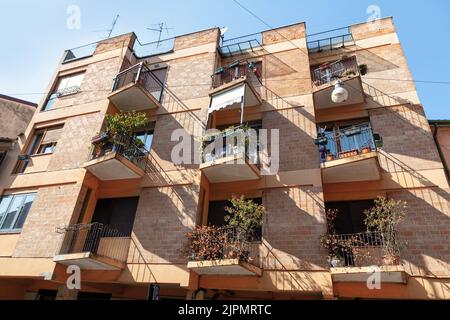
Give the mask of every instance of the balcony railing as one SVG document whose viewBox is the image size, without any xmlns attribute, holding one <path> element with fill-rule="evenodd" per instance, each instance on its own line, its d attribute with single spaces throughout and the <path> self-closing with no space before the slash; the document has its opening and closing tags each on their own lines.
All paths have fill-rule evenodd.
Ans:
<svg viewBox="0 0 450 320">
<path fill-rule="evenodd" d="M 312 80 L 315 86 L 319 86 L 323 84 L 329 83 L 344 76 L 357 75 L 359 74 L 359 70 L 355 55 L 348 58 L 343 59 L 319 66 L 312 70 Z"/>
<path fill-rule="evenodd" d="M 189 257 L 191 261 L 208 261 L 226 259 L 238 259 L 244 262 L 251 262 L 256 266 L 259 262 L 259 257 L 256 246 L 258 244 L 253 241 L 258 239 L 255 237 L 249 237 L 239 229 L 234 227 L 223 227 L 206 226 L 195 229 L 190 235 L 190 250 Z"/>
<path fill-rule="evenodd" d="M 318 137 L 316 142 L 319 146 L 320 156 L 321 162 L 323 162 L 351 157 L 357 155 L 369 153 L 376 150 L 374 139 L 371 127 L 369 123 L 365 123 L 336 130 L 319 132 Z"/>
<path fill-rule="evenodd" d="M 262 33 L 256 33 L 252 34 L 229 39 L 225 39 L 221 41 L 221 46 L 220 44 L 219 50 L 222 56 L 231 56 L 248 53 L 248 52 L 262 49 Z"/>
<path fill-rule="evenodd" d="M 331 240 L 335 243 L 335 248 L 334 252 L 330 252 L 330 262 L 332 267 L 359 267 L 375 265 L 382 266 L 401 265 L 398 240 L 396 236 L 377 232 L 362 232 L 364 233 L 344 234 L 331 236 Z"/>
<path fill-rule="evenodd" d="M 258 80 L 259 78 L 258 72 L 255 67 L 250 66 L 247 64 L 241 64 L 225 68 L 219 68 L 212 76 L 212 88 L 214 89 L 231 82 L 235 80 L 247 78 L 253 81 L 255 76 Z"/>
<path fill-rule="evenodd" d="M 334 50 L 342 48 L 346 46 L 353 45 L 354 43 L 353 37 L 348 27 L 343 27 L 345 28 L 341 28 L 319 33 L 308 35 L 307 39 L 307 43 L 308 51 L 312 53 L 320 52 L 328 50 Z"/>
<path fill-rule="evenodd" d="M 100 158 L 111 153 L 115 153 L 125 158 L 130 161 L 143 170 L 146 171 L 146 170 L 150 164 L 149 155 L 149 151 L 145 149 L 145 147 L 138 145 L 136 139 L 132 137 L 120 135 L 113 137 L 109 136 L 108 134 L 104 134 L 104 136 L 92 143 L 92 147 L 89 153 L 88 161 Z"/>
<path fill-rule="evenodd" d="M 234 128 L 225 130 L 216 134 L 204 137 L 205 140 L 202 147 L 202 157 L 203 163 L 211 162 L 224 157 L 245 153 L 246 158 L 253 164 L 258 165 L 259 163 L 258 140 L 256 131 L 250 130 L 246 130 L 242 125 Z M 214 150 L 209 149 L 207 153 L 205 149 L 209 146 L 211 149 L 214 145 Z M 253 146 L 249 144 L 254 142 L 257 144 Z M 250 138 L 253 132 L 254 137 Z"/>
<path fill-rule="evenodd" d="M 164 85 L 156 76 L 146 65 L 145 63 L 140 63 L 123 71 L 116 76 L 114 80 L 113 85 L 112 92 L 117 91 L 131 84 L 138 84 L 143 87 L 146 91 L 150 93 L 154 96 L 156 100 L 161 101 L 162 94 L 164 90 Z"/>
<path fill-rule="evenodd" d="M 100 223 L 92 223 L 88 224 L 79 224 L 57 229 L 57 232 L 63 234 L 64 238 L 58 255 L 63 255 L 77 253 L 91 253 L 97 255 L 124 262 L 126 261 L 129 248 L 129 237 L 116 230 Z"/>
</svg>

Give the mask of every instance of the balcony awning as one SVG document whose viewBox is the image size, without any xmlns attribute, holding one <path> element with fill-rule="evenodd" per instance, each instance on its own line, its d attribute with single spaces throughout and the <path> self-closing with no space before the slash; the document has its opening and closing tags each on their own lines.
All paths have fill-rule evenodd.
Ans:
<svg viewBox="0 0 450 320">
<path fill-rule="evenodd" d="M 212 96 L 212 101 L 208 113 L 211 113 L 218 110 L 237 104 L 241 103 L 244 98 L 245 100 L 245 83 L 238 86 Z"/>
<path fill-rule="evenodd" d="M 243 107 L 247 107 L 256 106 L 261 103 L 261 99 L 259 93 L 255 89 L 252 84 L 248 82 L 244 77 L 238 81 L 225 89 L 215 89 L 214 92 L 210 93 L 211 99 L 211 104 L 207 114 L 210 114 L 221 109 L 233 107 L 241 107 L 241 102 L 243 102 Z"/>
</svg>

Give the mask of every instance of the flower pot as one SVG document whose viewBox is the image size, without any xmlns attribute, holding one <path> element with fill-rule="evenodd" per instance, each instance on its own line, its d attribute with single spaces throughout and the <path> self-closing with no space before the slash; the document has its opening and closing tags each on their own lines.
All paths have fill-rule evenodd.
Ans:
<svg viewBox="0 0 450 320">
<path fill-rule="evenodd" d="M 327 154 L 326 157 L 326 161 L 330 161 L 335 160 L 335 158 L 333 154 Z"/>
<path fill-rule="evenodd" d="M 342 267 L 343 265 L 342 260 L 336 257 L 332 257 L 330 261 L 331 265 L 331 266 L 336 268 L 338 267 Z"/>
<path fill-rule="evenodd" d="M 361 152 L 362 154 L 366 154 L 371 152 L 371 147 L 369 146 L 362 148 Z"/>
</svg>

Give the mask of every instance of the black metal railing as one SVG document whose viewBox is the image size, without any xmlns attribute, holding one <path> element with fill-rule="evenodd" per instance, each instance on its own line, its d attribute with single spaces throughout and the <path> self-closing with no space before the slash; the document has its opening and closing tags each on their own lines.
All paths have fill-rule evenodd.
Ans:
<svg viewBox="0 0 450 320">
<path fill-rule="evenodd" d="M 312 34 L 307 36 L 307 47 L 309 52 L 312 53 L 320 52 L 328 50 L 334 50 L 349 46 L 354 44 L 354 40 L 349 28 L 350 27 L 343 27 L 345 28 L 340 28 L 323 32 Z"/>
<path fill-rule="evenodd" d="M 262 49 L 262 33 L 256 33 L 252 34 L 229 39 L 222 39 L 220 44 L 219 50 L 222 56 L 231 56 L 248 53 L 253 51 Z"/>
<path fill-rule="evenodd" d="M 256 68 L 248 64 L 238 64 L 236 65 L 223 68 L 219 68 L 212 76 L 212 88 L 214 89 L 235 80 L 246 78 L 250 80 L 252 83 L 259 82 L 260 77 L 259 72 Z"/>
<path fill-rule="evenodd" d="M 147 66 L 145 63 L 142 62 L 121 72 L 114 77 L 112 92 L 113 92 L 125 87 L 130 84 L 140 84 L 143 88 L 154 96 L 156 100 L 161 101 L 162 96 L 164 89 L 164 84 L 157 77 Z"/>
<path fill-rule="evenodd" d="M 150 164 L 149 151 L 145 149 L 145 147 L 140 145 L 140 141 L 136 138 L 128 136 L 120 135 L 111 136 L 107 134 L 103 134 L 106 136 L 99 141 L 93 142 L 89 154 L 88 161 L 96 159 L 112 153 L 115 153 L 127 159 L 143 170 L 146 171 Z"/>
<path fill-rule="evenodd" d="M 331 235 L 332 239 L 335 244 L 335 249 L 330 254 L 329 259 L 332 267 L 359 267 L 375 265 L 381 266 L 386 265 L 397 265 L 401 264 L 398 239 L 396 235 L 378 232 L 362 232 L 362 233 Z"/>
<path fill-rule="evenodd" d="M 359 70 L 355 55 L 348 58 L 342 59 L 316 67 L 312 71 L 312 78 L 313 84 L 317 86 L 328 83 L 332 82 L 334 80 L 344 77 L 344 76 L 359 75 Z"/>
<path fill-rule="evenodd" d="M 198 233 L 194 240 L 195 245 L 191 245 L 190 260 L 195 261 L 215 260 L 224 259 L 230 259 L 235 258 L 241 261 L 250 262 L 258 267 L 260 263 L 258 245 L 259 245 L 260 237 L 256 236 L 250 236 L 238 228 L 225 226 L 223 227 L 210 227 L 207 229 L 202 229 L 202 232 Z M 202 239 L 206 241 L 197 241 Z"/>
<path fill-rule="evenodd" d="M 126 261 L 130 244 L 130 237 L 125 235 L 117 230 L 103 224 L 95 222 L 96 223 L 84 224 L 77 224 L 57 229 L 57 232 L 63 235 L 63 240 L 58 254 L 63 255 L 63 254 L 82 253 L 87 252 L 117 260 L 124 262 Z"/>
<path fill-rule="evenodd" d="M 373 133 L 369 123 L 359 124 L 361 125 L 348 126 L 345 128 L 334 129 L 329 131 L 319 127 L 318 137 L 316 142 L 319 146 L 320 158 L 322 162 L 345 158 L 371 152 L 376 150 Z"/>
<path fill-rule="evenodd" d="M 202 147 L 202 161 L 205 163 L 210 162 L 229 156 L 241 154 L 245 154 L 250 163 L 257 165 L 260 163 L 259 158 L 258 130 L 248 130 L 251 129 L 243 126 L 238 126 L 212 135 L 204 136 L 204 139 Z M 250 145 L 254 143 L 257 145 Z"/>
</svg>

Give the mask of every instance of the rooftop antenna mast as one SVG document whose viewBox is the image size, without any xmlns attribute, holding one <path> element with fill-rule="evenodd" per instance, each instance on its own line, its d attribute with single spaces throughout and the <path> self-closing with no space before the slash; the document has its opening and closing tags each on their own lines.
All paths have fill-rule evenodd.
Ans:
<svg viewBox="0 0 450 320">
<path fill-rule="evenodd" d="M 173 28 L 168 28 L 166 23 L 162 22 L 161 23 L 153 24 L 150 25 L 155 26 L 157 27 L 155 28 L 146 28 L 146 29 L 151 31 L 158 32 L 159 33 L 158 37 L 157 46 L 155 47 L 159 47 L 161 43 L 161 38 L 163 31 L 166 31 L 167 36 L 169 36 L 169 29 L 175 29 Z"/>
<path fill-rule="evenodd" d="M 109 39 L 110 38 L 115 27 L 120 16 L 118 15 L 120 14 L 117 14 L 112 23 L 112 25 L 110 29 L 108 31 L 107 29 L 108 33 L 107 39 Z"/>
<path fill-rule="evenodd" d="M 110 29 L 102 30 L 96 30 L 92 32 L 107 32 L 108 34 L 106 38 L 104 39 L 109 39 L 111 36 L 114 30 L 116 25 L 119 18 L 119 14 L 117 14 L 113 21 Z"/>
</svg>

